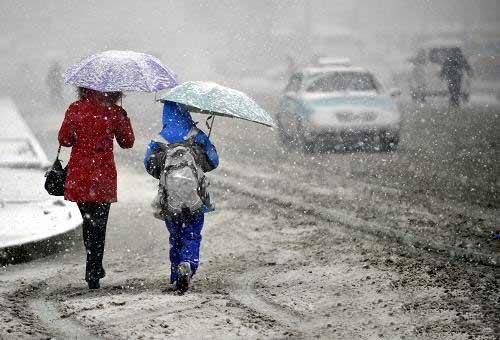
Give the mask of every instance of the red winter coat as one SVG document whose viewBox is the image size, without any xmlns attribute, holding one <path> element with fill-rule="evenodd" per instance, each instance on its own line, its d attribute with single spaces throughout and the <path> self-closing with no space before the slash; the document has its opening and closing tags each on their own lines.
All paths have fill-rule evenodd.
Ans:
<svg viewBox="0 0 500 340">
<path fill-rule="evenodd" d="M 105 106 L 98 100 L 97 94 L 91 91 L 87 91 L 88 93 L 85 99 L 72 103 L 67 110 L 58 135 L 59 143 L 64 146 L 72 148 L 70 159 L 68 163 L 64 195 L 67 200 L 78 202 L 117 202 L 117 177 L 113 151 L 113 142 L 114 136 L 121 148 L 132 148 L 135 139 L 132 127 L 124 109 L 117 105 Z"/>
</svg>

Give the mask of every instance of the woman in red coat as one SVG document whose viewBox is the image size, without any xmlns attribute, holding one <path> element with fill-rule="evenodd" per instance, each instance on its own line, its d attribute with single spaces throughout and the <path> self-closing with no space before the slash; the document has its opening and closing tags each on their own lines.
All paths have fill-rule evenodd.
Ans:
<svg viewBox="0 0 500 340">
<path fill-rule="evenodd" d="M 67 110 L 58 135 L 59 143 L 63 146 L 72 147 L 71 155 L 68 164 L 64 195 L 66 199 L 77 203 L 83 218 L 83 235 L 87 256 L 85 277 L 90 289 L 99 289 L 99 279 L 103 278 L 105 274 L 102 264 L 107 221 L 111 202 L 117 202 L 117 177 L 113 151 L 113 140 L 115 136 L 120 148 L 131 148 L 135 140 L 133 130 L 129 119 L 124 109 L 115 103 L 122 97 L 122 92 L 105 93 L 88 89 L 79 88 L 79 100 L 71 104 Z"/>
</svg>

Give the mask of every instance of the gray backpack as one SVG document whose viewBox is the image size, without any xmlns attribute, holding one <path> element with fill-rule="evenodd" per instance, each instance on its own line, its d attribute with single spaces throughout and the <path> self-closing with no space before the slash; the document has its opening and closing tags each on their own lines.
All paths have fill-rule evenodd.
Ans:
<svg viewBox="0 0 500 340">
<path fill-rule="evenodd" d="M 167 218 L 187 216 L 201 212 L 204 206 L 210 207 L 210 202 L 209 195 L 207 190 L 209 183 L 200 165 L 196 162 L 193 150 L 194 139 L 199 130 L 194 128 L 188 133 L 185 143 L 167 144 L 163 144 L 162 147 L 164 154 L 164 164 L 160 172 L 158 192 L 152 203 L 153 213 L 156 218 L 164 220 Z"/>
</svg>

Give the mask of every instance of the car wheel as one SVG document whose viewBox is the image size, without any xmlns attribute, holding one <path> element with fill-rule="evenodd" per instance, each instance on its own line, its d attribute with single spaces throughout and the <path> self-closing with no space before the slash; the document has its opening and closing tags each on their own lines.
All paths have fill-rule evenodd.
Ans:
<svg viewBox="0 0 500 340">
<path fill-rule="evenodd" d="M 277 119 L 278 125 L 277 130 L 278 128 L 278 137 L 282 145 L 287 149 L 292 149 L 294 143 L 292 138 L 289 133 L 291 131 L 286 131 L 286 129 L 282 127 L 282 126 L 279 119 Z"/>
<path fill-rule="evenodd" d="M 292 142 L 291 139 L 287 134 L 282 128 L 278 127 L 278 137 L 282 145 L 289 149 L 292 145 L 291 146 Z"/>
<path fill-rule="evenodd" d="M 287 150 L 291 150 L 294 148 L 294 144 L 292 140 L 287 136 L 282 133 L 280 133 L 280 140 L 283 147 Z"/>
<path fill-rule="evenodd" d="M 384 131 L 380 133 L 380 147 L 381 151 L 388 152 L 397 151 L 399 147 L 399 131 L 390 133 Z"/>
<path fill-rule="evenodd" d="M 298 121 L 297 124 L 298 129 L 297 133 L 297 137 L 295 141 L 296 146 L 297 145 L 298 149 L 305 153 L 310 153 L 314 151 L 315 147 L 315 143 L 307 140 L 304 136 L 302 125 Z"/>
<path fill-rule="evenodd" d="M 412 101 L 417 102 L 418 98 L 418 95 L 414 89 L 410 89 L 410 94 Z"/>
<path fill-rule="evenodd" d="M 301 150 L 305 153 L 313 153 L 315 150 L 315 144 L 312 142 L 310 142 L 302 140 L 300 144 L 300 146 Z"/>
<path fill-rule="evenodd" d="M 422 104 L 426 102 L 426 98 L 425 94 L 418 94 L 417 99 L 416 97 L 416 102 L 420 104 Z"/>
<path fill-rule="evenodd" d="M 417 91 L 413 89 L 411 89 L 410 92 L 411 97 L 414 102 L 419 104 L 421 103 L 425 103 L 426 98 L 425 94 L 419 91 Z"/>
</svg>

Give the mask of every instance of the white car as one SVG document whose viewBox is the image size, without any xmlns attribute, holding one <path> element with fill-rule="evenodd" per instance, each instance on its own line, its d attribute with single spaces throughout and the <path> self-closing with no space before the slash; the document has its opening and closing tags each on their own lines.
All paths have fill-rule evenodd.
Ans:
<svg viewBox="0 0 500 340">
<path fill-rule="evenodd" d="M 412 65 L 409 82 L 411 96 L 414 101 L 419 102 L 425 102 L 426 98 L 431 97 L 449 97 L 448 86 L 446 80 L 441 77 L 442 64 L 450 52 L 454 48 L 461 48 L 461 42 L 452 40 L 437 40 L 435 41 L 429 41 L 421 45 L 416 51 L 414 56 L 409 59 Z M 471 80 L 469 76 L 465 74 L 462 81 L 461 97 L 464 102 L 468 102 L 470 97 Z"/>
<path fill-rule="evenodd" d="M 292 76 L 281 100 L 277 116 L 277 120 L 282 141 L 287 145 L 297 145 L 305 151 L 332 144 L 338 147 L 344 147 L 371 145 L 384 150 L 393 150 L 397 148 L 399 141 L 400 119 L 400 112 L 392 97 L 399 94 L 398 90 L 394 90 L 389 95 L 381 86 L 372 73 L 363 68 L 348 66 L 342 66 L 322 67 L 312 66 L 301 69 Z"/>
<path fill-rule="evenodd" d="M 51 196 L 44 190 L 45 171 L 50 164 L 42 149 L 11 100 L 7 99 L 0 99 L 0 175 L 2 179 L 0 187 L 0 254 L 6 262 L 16 261 L 20 259 L 5 258 L 14 255 L 22 260 L 32 258 L 31 254 L 22 253 L 31 251 L 36 244 L 42 241 L 43 247 L 47 247 L 48 242 L 75 229 L 81 225 L 82 219 L 76 204 L 64 201 L 62 197 Z"/>
</svg>

